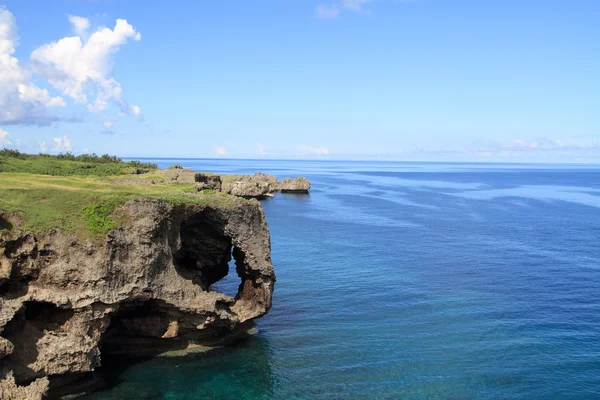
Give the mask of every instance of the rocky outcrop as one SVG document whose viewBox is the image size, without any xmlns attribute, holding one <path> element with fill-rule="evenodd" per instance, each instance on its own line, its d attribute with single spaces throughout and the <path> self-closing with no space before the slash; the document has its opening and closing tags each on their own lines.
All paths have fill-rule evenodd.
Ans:
<svg viewBox="0 0 600 400">
<path fill-rule="evenodd" d="M 311 186 L 310 182 L 305 177 L 299 177 L 294 179 L 286 178 L 282 181 L 278 181 L 275 185 L 274 190 L 279 191 L 283 193 L 306 193 L 310 190 Z"/>
<path fill-rule="evenodd" d="M 220 193 L 222 186 L 222 181 L 220 175 L 212 175 L 201 173 L 195 173 L 195 182 L 197 182 L 197 191 L 208 190 L 214 190 Z"/>
<path fill-rule="evenodd" d="M 172 204 L 161 200 L 137 200 L 129 202 L 114 211 L 125 226 L 113 230 L 101 241 L 85 240 L 57 231 L 39 234 L 23 233 L 2 233 L 0 237 L 0 399 L 39 399 L 48 391 L 86 376 L 100 366 L 104 357 L 115 355 L 149 355 L 172 349 L 182 349 L 197 345 L 213 345 L 239 336 L 252 326 L 252 321 L 269 311 L 275 278 L 270 258 L 270 238 L 262 208 L 257 201 L 236 200 L 224 202 L 219 195 L 207 205 Z M 214 291 L 210 286 L 229 273 L 228 263 L 233 257 L 241 283 L 235 298 Z"/>
<path fill-rule="evenodd" d="M 195 176 L 195 172 L 192 170 L 184 168 L 178 165 L 175 165 L 167 169 L 159 171 L 164 181 L 169 182 L 173 182 L 193 183 Z"/>
<path fill-rule="evenodd" d="M 276 192 L 293 193 L 308 193 L 311 187 L 310 183 L 305 177 L 299 177 L 294 179 L 286 178 L 282 181 L 277 180 L 276 176 L 262 173 L 257 173 L 253 175 L 229 175 L 223 177 L 222 191 L 227 194 L 247 198 L 262 198 L 270 195 Z"/>
</svg>

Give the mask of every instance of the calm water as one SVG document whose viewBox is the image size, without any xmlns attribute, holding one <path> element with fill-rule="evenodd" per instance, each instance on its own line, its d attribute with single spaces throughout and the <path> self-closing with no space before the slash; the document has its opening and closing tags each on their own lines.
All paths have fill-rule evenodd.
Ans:
<svg viewBox="0 0 600 400">
<path fill-rule="evenodd" d="M 260 334 L 240 345 L 189 358 L 153 360 L 114 372 L 115 386 L 85 399 L 505 399 L 600 399 L 600 166 L 336 162 L 207 160 L 157 160 L 162 168 L 175 163 L 198 170 L 231 173 L 270 172 L 279 177 L 305 175 L 314 184 L 310 196 L 279 195 L 263 203 L 272 236 L 272 258 L 278 278 L 272 311 L 258 323 Z M 234 271 L 219 286 L 234 294 L 238 282 Z"/>
</svg>

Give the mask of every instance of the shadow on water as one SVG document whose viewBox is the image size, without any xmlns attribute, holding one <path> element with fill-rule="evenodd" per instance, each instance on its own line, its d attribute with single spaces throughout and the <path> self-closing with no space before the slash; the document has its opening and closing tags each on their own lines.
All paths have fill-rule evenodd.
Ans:
<svg viewBox="0 0 600 400">
<path fill-rule="evenodd" d="M 104 389 L 77 398 L 89 400 L 147 400 L 168 399 L 172 400 L 198 398 L 246 399 L 267 398 L 273 393 L 273 374 L 271 364 L 271 353 L 268 340 L 262 336 L 258 335 L 231 346 L 215 349 L 203 354 L 195 354 L 179 357 L 159 357 L 132 364 L 124 364 L 114 361 L 107 364 L 100 371 L 107 385 Z"/>
<path fill-rule="evenodd" d="M 282 192 L 278 195 L 285 196 L 301 199 L 307 199 L 310 197 L 310 193 L 300 192 Z"/>
</svg>

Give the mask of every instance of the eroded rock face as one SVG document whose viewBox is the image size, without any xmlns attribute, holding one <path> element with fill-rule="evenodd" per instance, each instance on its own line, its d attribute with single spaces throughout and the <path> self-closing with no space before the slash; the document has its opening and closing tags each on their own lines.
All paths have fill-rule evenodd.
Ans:
<svg viewBox="0 0 600 400">
<path fill-rule="evenodd" d="M 57 231 L 42 234 L 14 233 L 0 236 L 0 399 L 41 399 L 49 386 L 91 371 L 101 365 L 103 356 L 118 354 L 147 355 L 197 344 L 216 344 L 225 337 L 232 337 L 251 326 L 252 320 L 269 312 L 275 278 L 270 259 L 270 238 L 262 208 L 257 201 L 240 201 L 223 206 L 175 205 L 159 200 L 135 200 L 116 211 L 129 222 L 125 227 L 111 231 L 103 242 L 82 241 Z M 239 290 L 235 298 L 211 290 L 211 285 L 227 274 L 231 256 L 235 259 L 237 272 L 241 279 Z"/>
<path fill-rule="evenodd" d="M 286 178 L 282 181 L 277 180 L 276 176 L 262 173 L 257 173 L 253 175 L 245 175 L 235 176 L 235 179 L 223 182 L 221 190 L 228 194 L 240 197 L 249 198 L 262 198 L 270 195 L 275 192 L 292 193 L 308 193 L 311 187 L 310 181 L 302 176 L 294 179 Z"/>
<path fill-rule="evenodd" d="M 280 191 L 284 193 L 306 193 L 310 190 L 311 186 L 310 182 L 305 177 L 299 177 L 294 179 L 286 178 L 282 181 L 278 182 L 275 187 L 277 191 Z"/>
<path fill-rule="evenodd" d="M 198 184 L 197 185 L 197 191 L 206 190 L 210 190 L 221 191 L 222 185 L 222 181 L 220 175 L 212 175 L 200 173 L 196 173 L 194 176 L 195 180 Z"/>
</svg>

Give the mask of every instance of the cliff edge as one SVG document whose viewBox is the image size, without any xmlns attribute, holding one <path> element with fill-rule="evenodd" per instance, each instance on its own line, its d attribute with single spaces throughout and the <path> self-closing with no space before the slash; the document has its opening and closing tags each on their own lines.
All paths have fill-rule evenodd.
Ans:
<svg viewBox="0 0 600 400">
<path fill-rule="evenodd" d="M 243 333 L 252 326 L 252 320 L 266 314 L 270 307 L 275 278 L 270 258 L 270 237 L 263 211 L 258 201 L 241 199 L 224 201 L 217 194 L 214 201 L 204 201 L 199 204 L 166 201 L 161 199 L 133 199 L 117 206 L 110 216 L 121 223 L 99 239 L 85 238 L 58 230 L 34 233 L 19 229 L 0 233 L 0 399 L 38 399 L 84 377 L 101 365 L 104 356 L 115 354 L 148 355 L 172 349 L 182 349 L 201 344 L 213 345 Z M 235 298 L 214 291 L 210 286 L 228 274 L 232 256 L 241 282 Z M 10 225 L 11 214 L 3 213 L 0 217 L 4 225 Z"/>
</svg>

